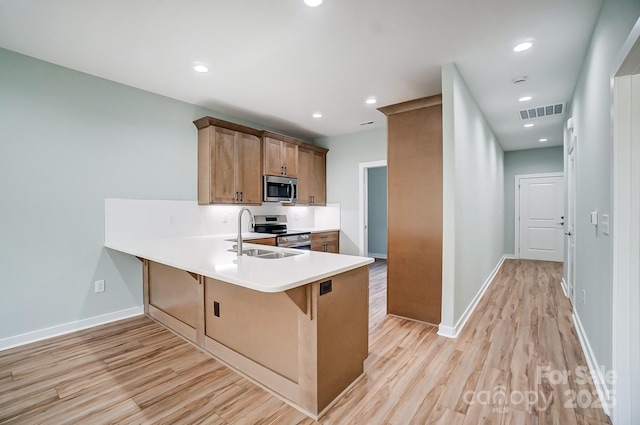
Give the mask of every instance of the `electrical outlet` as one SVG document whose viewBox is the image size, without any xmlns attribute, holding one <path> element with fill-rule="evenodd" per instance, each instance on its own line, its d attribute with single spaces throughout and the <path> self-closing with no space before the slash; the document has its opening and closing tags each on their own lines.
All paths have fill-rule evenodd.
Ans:
<svg viewBox="0 0 640 425">
<path fill-rule="evenodd" d="M 586 289 L 583 289 L 583 305 L 586 305 Z"/>
<path fill-rule="evenodd" d="M 105 291 L 105 281 L 103 280 L 97 280 L 99 281 L 95 281 L 95 293 L 100 293 Z"/>
<path fill-rule="evenodd" d="M 175 216 L 173 215 L 169 215 L 168 221 L 170 225 L 176 224 L 175 223 Z"/>
</svg>

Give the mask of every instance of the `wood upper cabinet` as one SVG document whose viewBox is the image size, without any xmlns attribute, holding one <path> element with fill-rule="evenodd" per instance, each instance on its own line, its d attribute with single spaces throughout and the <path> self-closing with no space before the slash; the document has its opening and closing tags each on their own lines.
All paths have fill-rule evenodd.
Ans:
<svg viewBox="0 0 640 425">
<path fill-rule="evenodd" d="M 261 170 L 262 148 L 261 133 L 257 130 L 209 117 L 205 117 L 193 122 L 198 128 L 198 204 L 210 204 L 214 203 L 260 205 L 262 201 L 262 174 Z"/>
<path fill-rule="evenodd" d="M 311 250 L 314 251 L 334 253 L 339 253 L 339 231 L 331 231 L 327 232 L 311 233 Z"/>
<path fill-rule="evenodd" d="M 264 175 L 295 177 L 298 177 L 298 144 L 303 142 L 289 137 L 265 131 L 263 132 L 264 146 Z"/>
<path fill-rule="evenodd" d="M 298 204 L 303 205 L 326 205 L 326 154 L 328 150 L 311 145 L 304 144 L 299 147 L 298 154 L 298 162 L 299 166 L 298 175 Z"/>
</svg>

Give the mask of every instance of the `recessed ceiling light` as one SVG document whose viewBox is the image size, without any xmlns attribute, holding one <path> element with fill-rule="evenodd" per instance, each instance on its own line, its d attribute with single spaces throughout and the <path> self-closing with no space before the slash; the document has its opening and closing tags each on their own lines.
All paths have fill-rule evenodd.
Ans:
<svg viewBox="0 0 640 425">
<path fill-rule="evenodd" d="M 377 99 L 374 97 L 370 97 L 368 98 L 367 98 L 365 102 L 367 103 L 365 104 L 371 104 L 369 105 L 377 103 Z"/>
<path fill-rule="evenodd" d="M 196 72 L 203 73 L 205 73 L 209 71 L 208 67 L 205 66 L 205 65 L 197 64 L 199 65 L 195 65 L 193 68 Z"/>
<path fill-rule="evenodd" d="M 521 102 L 525 102 L 530 100 L 533 98 L 530 96 L 525 96 L 518 99 Z"/>
<path fill-rule="evenodd" d="M 307 6 L 312 7 L 316 7 L 322 4 L 323 0 L 304 0 L 304 2 Z"/>
<path fill-rule="evenodd" d="M 322 117 L 322 113 L 318 112 L 312 114 L 313 118 L 320 118 Z"/>
<path fill-rule="evenodd" d="M 532 123 L 527 123 L 529 124 L 525 124 L 524 127 L 527 128 L 533 127 L 535 125 Z"/>
<path fill-rule="evenodd" d="M 543 138 L 539 139 L 539 142 L 546 142 L 549 140 L 546 138 Z"/>
<path fill-rule="evenodd" d="M 514 47 L 513 50 L 515 52 L 522 52 L 527 50 L 531 48 L 532 47 L 532 43 L 530 42 L 523 42 Z"/>
</svg>

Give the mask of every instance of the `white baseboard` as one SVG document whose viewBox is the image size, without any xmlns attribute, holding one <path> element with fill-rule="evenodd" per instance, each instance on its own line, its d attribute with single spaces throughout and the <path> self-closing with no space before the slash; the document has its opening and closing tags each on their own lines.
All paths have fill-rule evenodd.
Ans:
<svg viewBox="0 0 640 425">
<path fill-rule="evenodd" d="M 567 283 L 564 277 L 562 277 L 561 281 L 561 285 L 563 292 L 565 296 L 565 297 L 569 298 L 568 293 L 568 288 Z"/>
<path fill-rule="evenodd" d="M 369 252 L 368 255 L 368 257 L 380 259 L 387 259 L 387 254 L 377 253 L 373 253 Z"/>
<path fill-rule="evenodd" d="M 479 302 L 482 298 L 488 288 L 499 270 L 506 259 L 511 259 L 515 257 L 508 255 L 503 255 L 498 263 L 487 278 L 484 283 L 454 327 L 443 325 L 442 322 L 439 326 L 438 335 L 450 338 L 457 338 L 460 333 Z"/>
<path fill-rule="evenodd" d="M 60 325 L 6 338 L 0 340 L 0 351 L 20 346 L 58 336 L 85 329 L 120 320 L 144 314 L 143 306 L 135 307 L 110 313 Z"/>
<path fill-rule="evenodd" d="M 613 406 L 614 401 L 612 400 L 610 392 L 603 375 L 603 370 L 598 366 L 598 362 L 592 349 L 576 309 L 574 309 L 572 316 L 575 327 L 592 377 L 603 409 L 606 414 L 611 418 L 611 409 Z"/>
</svg>

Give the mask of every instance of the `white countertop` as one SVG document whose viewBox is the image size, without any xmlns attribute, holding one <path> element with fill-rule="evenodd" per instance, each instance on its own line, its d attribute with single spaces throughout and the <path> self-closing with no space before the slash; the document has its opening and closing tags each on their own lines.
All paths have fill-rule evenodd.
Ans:
<svg viewBox="0 0 640 425">
<path fill-rule="evenodd" d="M 235 252 L 228 252 L 236 242 L 228 241 L 237 235 L 223 235 L 118 241 L 114 241 L 104 244 L 109 248 L 194 273 L 262 292 L 281 292 L 373 263 L 373 258 L 281 248 L 254 244 L 245 242 L 243 248 L 258 248 L 276 251 L 300 253 L 299 255 L 278 259 L 264 259 L 246 256 L 238 257 Z M 253 233 L 243 233 L 243 239 L 267 237 L 263 234 Z"/>
</svg>

